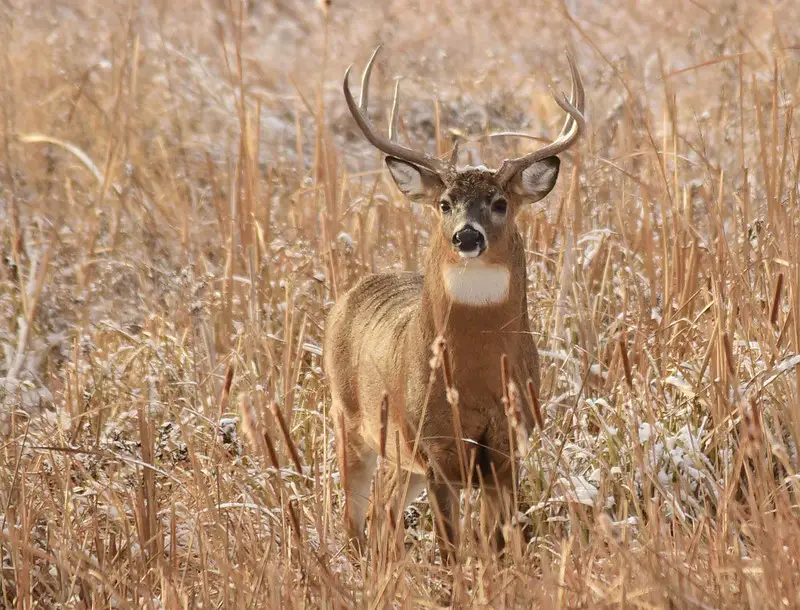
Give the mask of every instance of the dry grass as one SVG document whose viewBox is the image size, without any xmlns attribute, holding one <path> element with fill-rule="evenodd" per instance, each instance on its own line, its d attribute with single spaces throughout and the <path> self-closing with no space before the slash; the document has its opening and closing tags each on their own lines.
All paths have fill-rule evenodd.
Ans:
<svg viewBox="0 0 800 610">
<path fill-rule="evenodd" d="M 9 0 L 1 9 L 0 126 L 0 342 L 4 349 L 0 430 L 0 605 L 7 607 L 419 607 L 443 602 L 450 587 L 457 605 L 503 607 L 800 607 L 800 455 L 800 179 L 800 39 L 797 1 L 497 2 L 336 2 L 326 11 L 308 2 L 132 2 Z M 441 153 L 457 138 L 513 128 L 552 138 L 561 122 L 546 85 L 567 86 L 563 46 L 573 47 L 586 82 L 590 131 L 545 205 L 519 218 L 529 253 L 531 313 L 543 356 L 544 433 L 536 433 L 520 470 L 520 517 L 533 539 L 500 563 L 467 544 L 457 570 L 448 575 L 433 550 L 431 516 L 426 500 L 417 501 L 404 545 L 395 545 L 378 510 L 369 559 L 353 566 L 343 554 L 342 502 L 318 349 L 325 314 L 335 296 L 372 269 L 417 268 L 433 216 L 401 200 L 346 112 L 339 85 L 346 63 L 363 62 L 379 40 L 388 46 L 376 72 L 374 106 L 386 113 L 393 74 L 405 75 L 402 137 Z M 529 141 L 478 141 L 463 155 L 492 163 Z"/>
</svg>

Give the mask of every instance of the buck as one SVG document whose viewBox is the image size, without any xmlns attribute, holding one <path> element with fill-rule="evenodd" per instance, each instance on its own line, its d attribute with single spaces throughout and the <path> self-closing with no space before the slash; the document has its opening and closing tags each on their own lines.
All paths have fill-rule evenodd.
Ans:
<svg viewBox="0 0 800 610">
<path fill-rule="evenodd" d="M 482 524 L 495 530 L 509 512 L 508 500 L 512 485 L 512 440 L 503 400 L 501 358 L 506 357 L 509 382 L 530 387 L 536 400 L 539 386 L 539 363 L 528 315 L 526 259 L 522 238 L 516 226 L 516 216 L 523 207 L 544 198 L 556 184 L 560 163 L 558 156 L 576 142 L 584 128 L 584 89 L 573 59 L 567 55 L 572 79 L 572 96 L 554 97 L 567 116 L 559 137 L 550 144 L 517 158 L 505 160 L 497 170 L 480 167 L 457 167 L 457 147 L 447 162 L 396 142 L 398 89 L 394 98 L 388 138 L 374 131 L 367 114 L 370 76 L 379 46 L 363 71 L 359 104 L 355 102 L 349 86 L 349 67 L 344 75 L 343 90 L 350 113 L 368 141 L 383 153 L 390 174 L 400 191 L 412 200 L 435 207 L 437 222 L 428 246 L 423 273 L 376 274 L 365 277 L 336 302 L 328 316 L 324 341 L 324 365 L 332 396 L 330 412 L 336 433 L 337 456 L 344 487 L 347 535 L 358 548 L 365 550 L 365 525 L 371 485 L 380 452 L 385 451 L 398 515 L 425 487 L 436 515 L 436 541 L 445 560 L 450 562 L 457 547 L 459 494 L 469 480 L 482 485 Z M 431 374 L 432 345 L 445 345 L 451 387 L 457 390 L 456 402 L 442 375 Z M 522 409 L 522 425 L 527 433 L 535 423 L 529 409 Z M 471 449 L 467 477 L 459 443 Z M 388 417 L 382 412 L 388 400 Z"/>
</svg>

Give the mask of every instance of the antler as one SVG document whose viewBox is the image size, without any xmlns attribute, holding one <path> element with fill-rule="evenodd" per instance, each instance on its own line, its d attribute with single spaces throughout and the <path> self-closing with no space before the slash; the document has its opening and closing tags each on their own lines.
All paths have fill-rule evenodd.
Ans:
<svg viewBox="0 0 800 610">
<path fill-rule="evenodd" d="M 584 90 L 581 78 L 571 53 L 567 52 L 572 81 L 570 100 L 562 93 L 563 97 L 553 96 L 556 102 L 568 115 L 557 139 L 547 146 L 517 158 L 504 160 L 496 174 L 496 180 L 502 187 L 521 170 L 545 158 L 556 155 L 566 150 L 575 143 L 585 129 L 584 108 Z"/>
<path fill-rule="evenodd" d="M 399 97 L 399 80 L 396 84 L 390 121 L 389 138 L 377 134 L 373 129 L 367 115 L 369 91 L 369 81 L 373 65 L 381 46 L 377 46 L 362 74 L 361 91 L 358 105 L 356 104 L 349 87 L 349 75 L 352 65 L 348 67 L 344 75 L 343 90 L 348 107 L 354 119 L 363 133 L 371 144 L 386 154 L 399 158 L 413 164 L 430 170 L 443 177 L 451 175 L 455 168 L 453 162 L 448 163 L 421 151 L 414 151 L 395 142 L 398 101 Z"/>
</svg>

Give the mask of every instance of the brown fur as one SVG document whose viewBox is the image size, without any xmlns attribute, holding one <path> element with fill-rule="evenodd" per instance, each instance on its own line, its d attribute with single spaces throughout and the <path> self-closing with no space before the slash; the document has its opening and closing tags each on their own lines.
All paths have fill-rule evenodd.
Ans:
<svg viewBox="0 0 800 610">
<path fill-rule="evenodd" d="M 455 206 L 447 219 L 442 213 L 427 252 L 424 274 L 384 274 L 365 277 L 336 303 L 328 317 L 324 345 L 324 367 L 330 382 L 332 398 L 331 415 L 336 428 L 340 471 L 345 474 L 349 537 L 363 544 L 364 517 L 381 436 L 380 408 L 383 391 L 389 392 L 389 420 L 387 456 L 399 480 L 397 464 L 410 476 L 410 502 L 426 482 L 431 500 L 440 512 L 446 530 L 437 531 L 440 547 L 447 557 L 456 542 L 457 491 L 463 487 L 453 422 L 441 373 L 431 374 L 432 346 L 438 335 L 444 336 L 452 364 L 453 381 L 459 395 L 458 407 L 467 447 L 477 447 L 475 483 L 480 475 L 484 482 L 487 514 L 500 515 L 511 486 L 509 427 L 502 404 L 501 355 L 507 354 L 512 378 L 521 388 L 529 378 L 538 393 L 540 368 L 527 312 L 527 281 L 523 243 L 514 219 L 524 197 L 496 185 L 492 171 L 471 169 L 458 172 L 450 185 L 442 184 L 429 192 L 428 201 L 437 202 L 445 196 Z M 459 262 L 459 255 L 451 244 L 450 224 L 457 213 L 475 220 L 481 212 L 479 202 L 499 195 L 508 200 L 508 220 L 500 227 L 492 227 L 483 261 L 506 264 L 512 274 L 506 302 L 486 307 L 452 303 L 442 280 L 442 266 Z M 421 428 L 417 455 L 412 455 L 416 433 Z M 524 409 L 526 427 L 530 429 L 534 421 Z M 400 437 L 401 455 L 396 455 L 395 435 Z M 403 509 L 399 499 L 395 510 Z"/>
</svg>

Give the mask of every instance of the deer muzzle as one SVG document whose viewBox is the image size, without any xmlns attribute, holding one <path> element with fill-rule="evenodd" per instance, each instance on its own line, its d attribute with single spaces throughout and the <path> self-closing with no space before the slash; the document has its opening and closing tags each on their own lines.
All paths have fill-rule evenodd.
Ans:
<svg viewBox="0 0 800 610">
<path fill-rule="evenodd" d="M 486 249 L 486 238 L 484 232 L 481 228 L 467 223 L 453 234 L 452 242 L 461 257 L 472 258 L 480 256 Z"/>
</svg>

